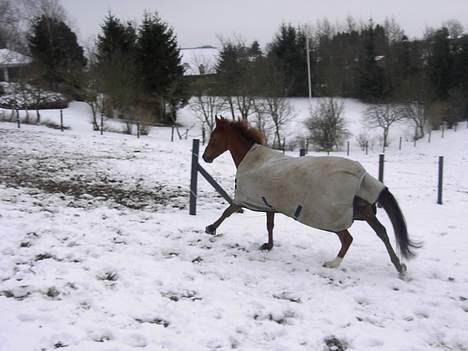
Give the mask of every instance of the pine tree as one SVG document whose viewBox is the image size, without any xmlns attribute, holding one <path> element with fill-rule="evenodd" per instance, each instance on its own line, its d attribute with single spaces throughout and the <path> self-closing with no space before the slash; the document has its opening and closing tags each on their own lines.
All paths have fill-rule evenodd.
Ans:
<svg viewBox="0 0 468 351">
<path fill-rule="evenodd" d="M 145 13 L 142 23 L 139 28 L 136 50 L 136 61 L 139 77 L 143 91 L 154 99 L 156 105 L 160 106 L 163 111 L 161 118 L 166 121 L 175 121 L 175 114 L 177 109 L 187 103 L 189 96 L 187 82 L 183 79 L 184 69 L 181 63 L 180 49 L 178 49 L 176 37 L 171 28 L 164 22 L 160 18 L 157 13 L 153 14 Z M 169 117 L 165 111 L 166 102 L 170 105 L 171 109 Z"/>
<path fill-rule="evenodd" d="M 385 77 L 383 68 L 378 65 L 377 58 L 376 39 L 377 27 L 374 27 L 372 21 L 362 33 L 363 47 L 359 58 L 358 69 L 359 97 L 363 99 L 380 99 L 384 97 L 385 89 Z"/>
<path fill-rule="evenodd" d="M 74 79 L 73 75 L 79 72 L 86 64 L 86 60 L 83 53 L 83 48 L 78 44 L 76 35 L 69 26 L 59 19 L 42 15 L 33 19 L 30 35 L 28 37 L 28 46 L 35 61 L 42 67 L 44 79 L 49 82 L 51 88 L 57 88 L 59 83 L 67 82 L 71 84 Z"/>
<path fill-rule="evenodd" d="M 302 31 L 290 25 L 283 24 L 280 28 L 269 48 L 268 56 L 279 71 L 283 71 L 288 80 L 287 85 L 289 88 L 289 95 L 296 96 L 305 96 L 308 94 L 307 71 L 307 60 L 305 51 L 306 37 Z"/>
<path fill-rule="evenodd" d="M 452 67 L 452 61 L 453 59 L 451 54 L 449 34 L 448 29 L 444 27 L 436 31 L 427 39 L 429 46 L 427 64 L 427 70 L 429 79 L 435 94 L 436 99 L 446 100 L 448 96 L 451 85 L 450 79 Z"/>
</svg>

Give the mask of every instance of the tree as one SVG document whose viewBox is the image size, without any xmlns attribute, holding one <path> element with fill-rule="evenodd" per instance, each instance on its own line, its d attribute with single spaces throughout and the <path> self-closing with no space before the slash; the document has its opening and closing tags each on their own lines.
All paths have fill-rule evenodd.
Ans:
<svg viewBox="0 0 468 351">
<path fill-rule="evenodd" d="M 104 23 L 101 26 L 101 32 L 98 36 L 96 43 L 96 52 L 91 54 L 92 59 L 88 73 L 88 94 L 97 88 L 101 93 L 105 94 L 104 106 L 107 115 L 113 116 L 115 110 L 120 115 L 126 115 L 126 119 L 131 119 L 130 112 L 132 106 L 136 104 L 137 97 L 139 96 L 140 89 L 136 66 L 136 44 L 137 36 L 135 28 L 131 22 L 123 23 L 111 14 L 104 19 Z M 98 94 L 91 94 L 92 98 Z"/>
<path fill-rule="evenodd" d="M 76 36 L 69 26 L 59 19 L 45 15 L 41 15 L 33 19 L 28 42 L 29 49 L 35 61 L 42 66 L 44 79 L 48 82 L 51 88 L 56 89 L 60 83 L 65 83 L 71 86 L 75 85 L 77 80 L 76 75 L 81 73 L 82 68 L 86 65 L 86 61 L 82 47 L 78 45 Z"/>
<path fill-rule="evenodd" d="M 183 79 L 184 69 L 181 63 L 180 51 L 178 48 L 176 37 L 171 28 L 159 18 L 158 14 L 151 14 L 147 12 L 144 16 L 143 21 L 139 28 L 136 46 L 136 64 L 138 71 L 138 75 L 143 91 L 149 99 L 151 98 L 153 106 L 161 108 L 162 112 L 160 118 L 164 121 L 175 121 L 176 110 L 188 102 L 189 95 L 186 80 Z M 166 103 L 170 108 L 169 116 L 166 112 Z"/>
<path fill-rule="evenodd" d="M 328 98 L 321 100 L 316 108 L 311 109 L 309 119 L 306 120 L 305 124 L 307 129 L 309 130 L 311 142 L 321 151 L 330 151 L 334 148 L 340 147 L 349 133 L 346 127 L 345 120 L 343 114 L 343 103 L 334 98 Z"/>
<path fill-rule="evenodd" d="M 450 45 L 449 32 L 447 28 L 443 27 L 428 36 L 426 40 L 428 44 L 427 73 L 435 94 L 434 98 L 444 100 L 448 98 L 451 81 L 452 59 Z"/>
<path fill-rule="evenodd" d="M 383 28 L 380 25 L 374 26 L 372 20 L 362 33 L 363 39 L 363 48 L 359 57 L 358 67 L 359 97 L 366 100 L 379 99 L 383 98 L 385 94 L 385 77 L 383 68 L 378 63 L 377 59 L 378 53 L 377 49 L 378 37 L 385 36 Z"/>
<path fill-rule="evenodd" d="M 282 71 L 288 79 L 287 84 L 289 96 L 308 96 L 307 70 L 307 62 L 305 50 L 306 42 L 306 38 L 305 33 L 301 30 L 296 28 L 291 25 L 282 24 L 278 32 L 269 46 L 268 57 L 278 70 Z"/>
<path fill-rule="evenodd" d="M 400 110 L 403 118 L 408 120 L 412 122 L 415 127 L 414 140 L 417 140 L 423 138 L 425 134 L 425 129 L 427 122 L 427 115 L 425 109 L 424 103 L 417 101 L 409 102 L 402 105 Z"/>
<path fill-rule="evenodd" d="M 371 105 L 366 109 L 364 118 L 366 123 L 368 127 L 375 128 L 381 128 L 383 132 L 383 143 L 385 147 L 389 145 L 388 138 L 389 133 L 391 126 L 397 122 L 402 120 L 404 116 L 401 112 L 401 108 L 395 104 L 389 103 L 384 103 L 380 104 Z"/>
</svg>

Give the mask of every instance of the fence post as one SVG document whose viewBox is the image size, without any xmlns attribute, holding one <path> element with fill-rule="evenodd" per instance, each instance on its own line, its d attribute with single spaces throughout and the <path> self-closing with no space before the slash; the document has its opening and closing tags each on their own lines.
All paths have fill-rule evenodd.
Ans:
<svg viewBox="0 0 468 351">
<path fill-rule="evenodd" d="M 174 140 L 174 130 L 175 128 L 173 124 L 171 127 L 171 142 L 175 141 Z"/>
<path fill-rule="evenodd" d="M 305 156 L 306 152 L 306 149 L 305 148 L 301 148 L 299 154 L 300 158 L 301 157 Z"/>
<path fill-rule="evenodd" d="M 191 176 L 190 190 L 190 194 L 189 215 L 196 215 L 196 211 L 197 189 L 198 167 L 199 150 L 199 146 L 200 142 L 199 139 L 193 139 L 192 153 Z"/>
<path fill-rule="evenodd" d="M 103 119 L 103 115 L 104 115 L 102 111 L 101 113 L 100 128 L 100 134 L 103 135 L 103 123 L 104 125 Z"/>
<path fill-rule="evenodd" d="M 455 133 L 457 131 L 458 123 L 459 122 L 455 122 L 453 126 L 454 130 Z"/>
<path fill-rule="evenodd" d="M 443 194 L 443 171 L 444 157 L 442 156 L 439 157 L 438 170 L 438 191 L 437 204 L 443 204 L 442 196 Z"/>
<path fill-rule="evenodd" d="M 366 141 L 365 148 L 365 154 L 368 155 L 368 141 Z"/>
<path fill-rule="evenodd" d="M 202 145 L 205 145 L 206 139 L 206 131 L 204 126 L 202 126 Z"/>
<path fill-rule="evenodd" d="M 19 111 L 20 110 L 16 109 L 16 115 L 17 125 L 19 129 L 21 126 L 21 124 L 19 115 Z"/>
<path fill-rule="evenodd" d="M 380 154 L 379 157 L 379 171 L 378 178 L 383 184 L 384 174 L 384 154 Z"/>
<path fill-rule="evenodd" d="M 413 144 L 414 142 L 414 147 L 416 147 L 417 140 L 415 135 L 414 139 Z"/>
<path fill-rule="evenodd" d="M 350 154 L 350 143 L 351 142 L 347 141 L 347 156 L 351 155 Z"/>
<path fill-rule="evenodd" d="M 62 132 L 64 131 L 63 120 L 63 111 L 64 110 L 60 109 L 60 128 Z"/>
<path fill-rule="evenodd" d="M 428 143 L 431 143 L 431 139 L 432 129 L 431 129 L 428 134 Z"/>
<path fill-rule="evenodd" d="M 443 122 L 441 126 L 441 138 L 444 138 L 445 128 L 445 122 Z"/>
<path fill-rule="evenodd" d="M 141 122 L 137 121 L 137 138 L 140 138 L 140 123 Z"/>
<path fill-rule="evenodd" d="M 400 135 L 399 142 L 399 149 L 401 152 L 402 146 L 402 138 Z"/>
</svg>

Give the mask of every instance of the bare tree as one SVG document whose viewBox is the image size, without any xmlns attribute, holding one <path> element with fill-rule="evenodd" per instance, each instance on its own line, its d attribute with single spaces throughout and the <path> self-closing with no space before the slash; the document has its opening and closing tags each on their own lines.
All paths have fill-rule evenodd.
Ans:
<svg viewBox="0 0 468 351">
<path fill-rule="evenodd" d="M 305 120 L 305 124 L 310 133 L 310 141 L 320 150 L 331 151 L 334 147 L 338 148 L 342 145 L 344 141 L 349 135 L 343 114 L 343 103 L 337 99 L 330 97 L 332 98 L 323 99 L 316 108 L 311 109 L 309 119 Z"/>
<path fill-rule="evenodd" d="M 397 122 L 402 120 L 404 116 L 401 112 L 401 107 L 395 104 L 389 103 L 383 103 L 381 104 L 371 105 L 366 109 L 364 118 L 366 123 L 368 127 L 375 128 L 381 128 L 383 132 L 383 140 L 384 146 L 388 146 L 388 137 L 391 126 Z"/>
<path fill-rule="evenodd" d="M 425 109 L 424 103 L 417 101 L 412 102 L 408 102 L 402 105 L 400 109 L 403 118 L 408 120 L 414 123 L 415 128 L 414 141 L 424 137 L 425 133 L 425 128 L 427 124 L 427 115 Z"/>
<path fill-rule="evenodd" d="M 447 28 L 449 32 L 450 38 L 455 39 L 459 38 L 463 33 L 464 31 L 464 27 L 458 20 L 454 19 L 450 19 L 442 23 L 442 26 Z"/>
<path fill-rule="evenodd" d="M 270 124 L 273 131 L 274 138 L 272 143 L 274 147 L 280 148 L 285 148 L 283 137 L 284 128 L 287 124 L 294 116 L 294 110 L 290 103 L 286 97 L 272 96 L 274 97 L 265 97 L 256 101 L 257 111 L 257 118 L 260 117 L 259 122 L 263 122 L 263 127 L 264 131 L 268 128 L 267 125 Z M 263 120 L 264 116 L 268 116 L 268 120 Z"/>
</svg>

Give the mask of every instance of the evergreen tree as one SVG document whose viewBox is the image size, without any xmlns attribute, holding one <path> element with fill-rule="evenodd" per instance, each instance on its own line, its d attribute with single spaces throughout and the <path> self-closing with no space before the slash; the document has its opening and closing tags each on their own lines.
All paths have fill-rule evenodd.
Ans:
<svg viewBox="0 0 468 351">
<path fill-rule="evenodd" d="M 29 37 L 28 38 L 28 45 L 34 59 L 42 68 L 45 80 L 49 82 L 51 88 L 57 88 L 59 83 L 65 82 L 71 84 L 76 82 L 75 74 L 80 74 L 81 69 L 86 65 L 86 60 L 83 53 L 83 48 L 78 45 L 76 35 L 64 21 L 55 18 L 42 15 L 33 19 Z"/>
<path fill-rule="evenodd" d="M 449 90 L 451 86 L 450 80 L 452 67 L 452 57 L 450 47 L 449 30 L 444 27 L 435 32 L 427 38 L 428 48 L 427 71 L 429 79 L 435 94 L 434 98 L 445 100 L 449 95 Z"/>
<path fill-rule="evenodd" d="M 379 64 L 377 60 L 378 56 L 378 52 L 376 46 L 376 34 L 380 33 L 379 27 L 381 26 L 374 27 L 372 20 L 370 23 L 362 33 L 363 47 L 359 57 L 358 70 L 359 93 L 359 97 L 363 99 L 380 99 L 384 97 L 385 91 L 385 77 L 383 68 Z"/>
<path fill-rule="evenodd" d="M 153 98 L 156 104 L 164 110 L 166 102 L 171 106 L 171 113 L 168 119 L 164 111 L 162 118 L 168 120 L 175 120 L 175 110 L 188 102 L 188 87 L 186 82 L 183 78 L 184 69 L 181 63 L 180 51 L 178 48 L 176 38 L 172 29 L 155 14 L 145 13 L 142 24 L 139 28 L 136 50 L 136 60 L 138 71 L 138 75 L 144 92 L 149 96 Z"/>
<path fill-rule="evenodd" d="M 305 49 L 306 43 L 306 37 L 304 32 L 290 25 L 283 24 L 280 28 L 269 48 L 268 57 L 279 70 L 283 72 L 288 79 L 289 95 L 296 96 L 308 96 L 307 66 L 307 61 Z"/>
</svg>

